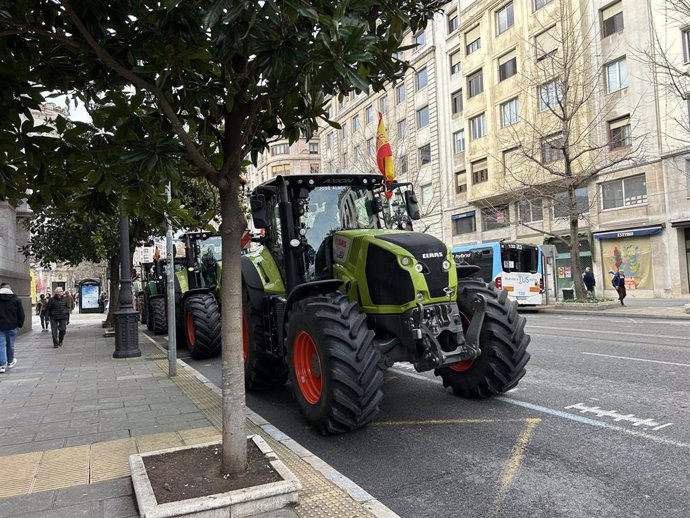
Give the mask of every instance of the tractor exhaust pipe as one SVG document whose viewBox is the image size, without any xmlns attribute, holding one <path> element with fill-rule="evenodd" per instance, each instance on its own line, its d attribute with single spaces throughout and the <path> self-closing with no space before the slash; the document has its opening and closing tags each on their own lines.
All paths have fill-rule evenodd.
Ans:
<svg viewBox="0 0 690 518">
<path fill-rule="evenodd" d="M 287 287 L 286 285 L 288 295 L 297 285 L 301 284 L 301 278 L 298 267 L 298 249 L 292 245 L 292 241 L 296 239 L 295 230 L 295 222 L 292 204 L 289 197 L 287 187 L 288 182 L 283 176 L 278 176 L 279 188 L 279 202 L 278 206 L 281 225 L 282 243 L 284 254 L 284 259 Z"/>
</svg>

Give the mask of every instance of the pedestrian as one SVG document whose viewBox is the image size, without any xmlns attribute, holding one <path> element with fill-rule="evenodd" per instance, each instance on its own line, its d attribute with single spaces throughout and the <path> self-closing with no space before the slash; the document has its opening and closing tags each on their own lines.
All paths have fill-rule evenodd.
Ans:
<svg viewBox="0 0 690 518">
<path fill-rule="evenodd" d="M 70 318 L 71 314 L 75 306 L 75 302 L 70 290 L 69 290 L 65 293 L 65 297 L 67 301 L 67 306 L 68 312 L 66 322 L 67 326 L 70 322 Z"/>
<path fill-rule="evenodd" d="M 583 276 L 583 282 L 585 286 L 587 292 L 587 296 L 588 300 L 595 300 L 595 291 L 596 281 L 592 272 L 591 267 L 586 267 Z"/>
<path fill-rule="evenodd" d="M 66 325 L 69 314 L 69 311 L 67 305 L 67 299 L 62 288 L 56 288 L 53 296 L 48 303 L 47 312 L 50 320 L 53 343 L 53 347 L 57 348 L 61 346 L 66 332 Z"/>
<path fill-rule="evenodd" d="M 6 368 L 13 368 L 17 362 L 14 353 L 15 338 L 19 333 L 20 328 L 24 326 L 25 314 L 21 302 L 13 292 L 10 285 L 3 282 L 0 286 L 0 373 L 5 373 Z"/>
<path fill-rule="evenodd" d="M 614 275 L 612 279 L 612 284 L 614 288 L 617 291 L 620 303 L 622 306 L 626 306 L 623 301 L 626 296 L 625 275 L 623 270 L 618 270 Z"/>
<path fill-rule="evenodd" d="M 99 297 L 98 302 L 99 310 L 100 314 L 105 312 L 105 306 L 107 298 L 106 292 L 102 292 Z"/>
<path fill-rule="evenodd" d="M 49 299 L 44 294 L 40 294 L 39 300 L 37 304 L 37 314 L 40 318 L 42 328 L 42 332 L 48 332 L 49 319 L 48 319 L 46 311 Z"/>
</svg>

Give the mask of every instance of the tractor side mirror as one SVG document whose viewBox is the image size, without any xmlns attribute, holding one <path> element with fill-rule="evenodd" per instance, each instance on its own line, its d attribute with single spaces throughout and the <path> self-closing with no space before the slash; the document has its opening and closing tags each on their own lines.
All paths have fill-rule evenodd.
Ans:
<svg viewBox="0 0 690 518">
<path fill-rule="evenodd" d="M 256 228 L 264 228 L 268 227 L 265 196 L 261 194 L 250 196 L 250 206 L 252 214 L 253 223 Z"/>
<path fill-rule="evenodd" d="M 409 190 L 404 192 L 405 201 L 407 213 L 411 220 L 420 220 L 421 216 L 417 199 L 416 195 L 413 191 Z"/>
</svg>

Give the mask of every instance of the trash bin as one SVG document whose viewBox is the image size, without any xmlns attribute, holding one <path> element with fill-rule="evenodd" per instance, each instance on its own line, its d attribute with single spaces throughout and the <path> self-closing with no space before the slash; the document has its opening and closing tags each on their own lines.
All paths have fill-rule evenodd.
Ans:
<svg viewBox="0 0 690 518">
<path fill-rule="evenodd" d="M 562 296 L 563 300 L 574 300 L 574 289 L 570 288 L 565 288 L 563 289 L 562 290 Z"/>
</svg>

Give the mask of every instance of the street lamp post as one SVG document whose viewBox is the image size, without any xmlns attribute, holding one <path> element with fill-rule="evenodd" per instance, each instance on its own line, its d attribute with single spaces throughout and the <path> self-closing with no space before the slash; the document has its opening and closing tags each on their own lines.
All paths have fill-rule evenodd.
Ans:
<svg viewBox="0 0 690 518">
<path fill-rule="evenodd" d="M 129 262 L 129 222 L 122 208 L 120 218 L 120 286 L 118 307 L 114 314 L 115 340 L 116 346 L 113 358 L 128 358 L 141 356 L 138 341 L 138 326 L 137 321 L 138 313 L 134 309 L 132 304 L 131 273 L 131 266 Z"/>
</svg>

